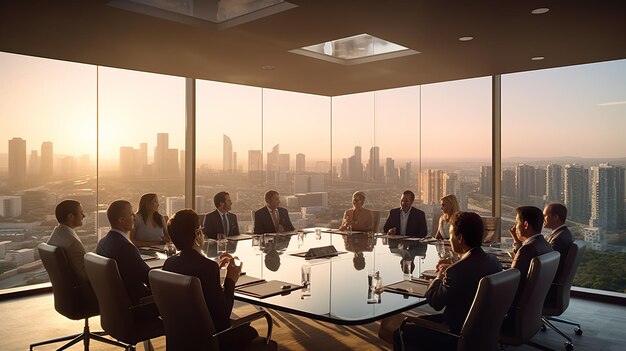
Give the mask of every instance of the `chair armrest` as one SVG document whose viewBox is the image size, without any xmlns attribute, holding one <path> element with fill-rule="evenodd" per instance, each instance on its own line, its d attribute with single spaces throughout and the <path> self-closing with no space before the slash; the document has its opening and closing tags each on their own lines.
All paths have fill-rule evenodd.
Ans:
<svg viewBox="0 0 626 351">
<path fill-rule="evenodd" d="M 271 335 L 272 331 L 273 321 L 271 317 L 268 312 L 264 311 L 259 311 L 254 313 L 244 316 L 231 322 L 231 326 L 221 331 L 214 334 L 213 337 L 216 337 L 224 333 L 237 328 L 250 322 L 259 319 L 263 317 L 267 320 L 268 329 L 266 339 L 266 345 L 271 341 Z"/>
<path fill-rule="evenodd" d="M 413 324 L 420 327 L 429 329 L 439 333 L 446 334 L 452 336 L 456 338 L 460 338 L 460 335 L 455 334 L 450 332 L 447 325 L 440 323 L 435 322 L 425 319 L 411 316 L 407 316 L 403 321 L 400 326 L 399 330 L 401 345 L 401 349 L 404 351 L 405 349 L 403 330 L 406 324 Z"/>
<path fill-rule="evenodd" d="M 149 295 L 141 298 L 140 297 L 139 304 L 129 306 L 129 309 L 132 310 L 146 306 L 155 304 L 154 298 L 153 295 Z"/>
</svg>

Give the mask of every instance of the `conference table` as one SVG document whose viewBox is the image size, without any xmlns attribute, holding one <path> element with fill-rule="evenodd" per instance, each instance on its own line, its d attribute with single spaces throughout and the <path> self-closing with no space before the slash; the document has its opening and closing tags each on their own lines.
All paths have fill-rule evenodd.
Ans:
<svg viewBox="0 0 626 351">
<path fill-rule="evenodd" d="M 236 292 L 234 297 L 240 301 L 313 319 L 341 325 L 355 325 L 368 323 L 418 306 L 426 303 L 424 298 L 389 292 L 373 293 L 368 284 L 368 273 L 377 272 L 384 285 L 402 281 L 404 277 L 401 260 L 411 260 L 414 264 L 413 276 L 417 277 L 425 270 L 434 269 L 438 259 L 435 247 L 422 242 L 384 237 L 377 237 L 373 234 L 350 234 L 332 233 L 326 228 L 322 228 L 316 234 L 314 227 L 298 233 L 256 235 L 246 240 L 228 240 L 226 251 L 241 260 L 245 275 L 270 281 L 275 280 L 287 283 L 291 286 L 301 285 L 301 273 L 303 265 L 310 268 L 310 296 L 306 296 L 301 288 L 282 295 L 260 298 Z M 312 249 L 332 245 L 340 254 L 325 258 L 307 259 L 295 256 Z M 217 242 L 209 240 L 204 251 L 211 259 L 217 255 Z"/>
</svg>

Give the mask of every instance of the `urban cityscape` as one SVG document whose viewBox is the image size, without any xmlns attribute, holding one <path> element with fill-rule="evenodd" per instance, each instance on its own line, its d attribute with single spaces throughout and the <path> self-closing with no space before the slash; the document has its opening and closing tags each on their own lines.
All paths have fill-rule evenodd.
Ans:
<svg viewBox="0 0 626 351">
<path fill-rule="evenodd" d="M 212 196 L 219 191 L 229 191 L 233 200 L 233 212 L 239 216 L 240 231 L 249 231 L 253 225 L 250 212 L 264 205 L 263 194 L 268 188 L 280 191 L 282 206 L 288 208 L 293 224 L 299 229 L 315 226 L 338 228 L 344 210 L 351 207 L 351 194 L 358 189 L 366 193 L 366 207 L 380 212 L 381 220 L 376 231 L 380 231 L 390 208 L 398 207 L 401 192 L 409 188 L 416 193 L 415 206 L 426 212 L 430 233 L 435 230 L 440 211 L 439 199 L 448 194 L 456 195 L 463 210 L 475 211 L 483 216 L 491 216 L 492 167 L 483 163 L 444 164 L 415 166 L 417 161 L 398 163 L 388 156 L 382 161 L 380 147 L 371 147 L 366 161 L 361 146 L 354 146 L 354 154 L 341 156 L 341 162 L 319 161 L 307 163 L 307 155 L 282 153 L 278 143 L 263 158 L 263 150 L 248 150 L 247 169 L 241 165 L 230 137 L 223 134 L 222 165 L 216 165 L 197 160 L 195 209 L 199 214 L 214 210 Z M 36 148 L 27 148 L 27 140 L 19 137 L 8 140 L 8 154 L 0 155 L 4 165 L 0 165 L 0 289 L 46 282 L 47 276 L 38 258 L 36 246 L 45 241 L 55 225 L 54 206 L 63 199 L 72 198 L 81 202 L 87 216 L 84 225 L 77 231 L 88 251 L 94 249 L 98 239 L 109 229 L 105 213 L 107 204 L 118 198 L 128 199 L 136 207 L 142 193 L 154 192 L 159 195 L 162 213 L 168 217 L 185 206 L 184 189 L 185 151 L 169 147 L 168 133 L 156 133 L 156 146 L 150 149 L 147 142 L 140 142 L 137 147 L 120 145 L 118 171 L 99 175 L 89 155 L 58 155 L 54 153 L 54 141 L 46 141 Z M 547 202 L 561 202 L 569 208 L 568 225 L 576 237 L 585 240 L 593 251 L 586 258 L 587 269 L 593 267 L 610 255 L 618 255 L 621 263 L 626 252 L 625 191 L 624 165 L 598 160 L 580 159 L 575 162 L 560 163 L 531 160 L 514 163 L 504 161 L 501 176 L 502 211 L 501 236 L 503 242 L 510 240 L 507 231 L 514 221 L 514 208 L 521 205 L 533 205 L 542 208 Z M 611 290 L 624 291 L 623 281 L 606 287 L 597 278 L 589 287 Z M 587 272 L 584 264 L 580 270 Z"/>
</svg>

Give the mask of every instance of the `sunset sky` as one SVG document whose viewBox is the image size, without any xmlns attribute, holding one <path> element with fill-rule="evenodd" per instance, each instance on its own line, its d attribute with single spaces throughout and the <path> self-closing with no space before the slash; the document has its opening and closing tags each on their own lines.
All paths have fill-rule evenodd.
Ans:
<svg viewBox="0 0 626 351">
<path fill-rule="evenodd" d="M 491 151 L 491 77 L 472 79 L 335 97 L 328 97 L 197 80 L 197 131 L 198 159 L 214 160 L 221 167 L 222 135 L 228 134 L 238 155 L 238 165 L 247 168 L 247 150 L 264 148 L 265 154 L 277 143 L 282 153 L 290 153 L 295 165 L 295 153 L 307 154 L 307 161 L 328 160 L 332 143 L 334 161 L 351 156 L 355 145 L 362 146 L 362 159 L 367 160 L 371 146 L 380 145 L 381 158 L 417 159 L 421 153 L 422 159 L 457 158 L 489 159 Z M 95 160 L 97 127 L 99 131 L 101 158 L 118 159 L 120 146 L 136 146 L 147 141 L 150 159 L 158 131 L 170 133 L 170 148 L 184 148 L 184 78 L 115 69 L 4 53 L 0 53 L 0 153 L 8 153 L 8 139 L 19 136 L 27 140 L 27 152 L 40 149 L 42 141 L 53 141 L 55 154 L 81 155 L 88 154 Z M 626 60 L 506 75 L 502 76 L 502 157 L 578 156 L 587 157 L 625 157 L 626 150 Z"/>
</svg>

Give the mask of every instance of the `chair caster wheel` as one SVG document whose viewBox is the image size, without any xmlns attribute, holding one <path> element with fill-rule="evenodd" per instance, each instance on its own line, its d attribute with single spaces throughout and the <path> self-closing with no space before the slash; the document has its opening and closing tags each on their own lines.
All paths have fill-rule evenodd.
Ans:
<svg viewBox="0 0 626 351">
<path fill-rule="evenodd" d="M 582 329 L 578 328 L 575 328 L 575 334 L 579 336 L 583 334 L 583 333 Z"/>
<path fill-rule="evenodd" d="M 566 350 L 569 351 L 573 351 L 574 347 L 572 343 L 566 342 L 565 345 Z"/>
<path fill-rule="evenodd" d="M 547 329 L 545 324 L 542 324 L 541 327 L 541 332 L 545 332 Z"/>
</svg>

